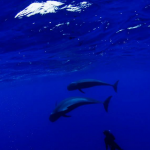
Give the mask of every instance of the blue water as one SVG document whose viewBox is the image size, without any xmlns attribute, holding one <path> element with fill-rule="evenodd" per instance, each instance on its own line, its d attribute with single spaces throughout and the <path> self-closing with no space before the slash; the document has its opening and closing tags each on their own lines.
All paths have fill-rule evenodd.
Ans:
<svg viewBox="0 0 150 150">
<path fill-rule="evenodd" d="M 132 0 L 120 1 L 115 0 L 67 1 L 42 1 L 0 0 L 0 64 L 0 146 L 0 150 L 85 150 L 105 150 L 104 138 L 103 131 L 110 129 L 116 138 L 116 142 L 125 150 L 139 150 L 150 149 L 149 139 L 150 131 L 150 108 L 149 110 L 150 102 L 150 50 L 150 2 L 146 0 Z M 62 117 L 53 123 L 49 121 L 49 116 L 55 107 L 55 105 L 66 98 L 74 96 L 87 97 L 102 101 L 111 95 L 113 96 L 109 104 L 108 113 L 104 111 L 103 104 L 97 104 L 82 106 L 68 113 L 73 117 L 66 118 Z M 112 84 L 119 80 L 118 89 L 116 94 L 112 87 L 104 86 L 95 87 L 84 89 L 85 94 L 78 91 L 68 91 L 67 87 L 71 82 L 88 78 L 97 79 Z"/>
</svg>

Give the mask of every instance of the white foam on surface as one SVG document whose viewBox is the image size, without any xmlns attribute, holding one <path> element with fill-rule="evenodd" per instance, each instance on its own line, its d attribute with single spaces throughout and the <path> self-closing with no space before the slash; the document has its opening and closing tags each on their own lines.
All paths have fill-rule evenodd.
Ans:
<svg viewBox="0 0 150 150">
<path fill-rule="evenodd" d="M 29 17 L 35 15 L 35 14 L 39 14 L 43 15 L 49 13 L 55 13 L 59 10 L 66 9 L 66 11 L 76 12 L 80 12 L 81 10 L 86 8 L 92 5 L 92 4 L 85 1 L 81 2 L 77 4 L 73 4 L 65 5 L 66 4 L 61 2 L 55 1 L 48 1 L 46 2 L 35 2 L 31 4 L 23 10 L 18 13 L 15 17 L 16 18 L 21 18 L 25 16 Z"/>
</svg>

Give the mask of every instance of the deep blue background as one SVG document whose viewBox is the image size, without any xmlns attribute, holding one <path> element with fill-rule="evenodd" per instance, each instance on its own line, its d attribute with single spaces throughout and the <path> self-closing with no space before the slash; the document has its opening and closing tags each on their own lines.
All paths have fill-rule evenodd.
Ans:
<svg viewBox="0 0 150 150">
<path fill-rule="evenodd" d="M 107 71 L 103 72 L 95 72 L 91 70 L 93 72 L 85 71 L 63 76 L 55 76 L 44 79 L 34 79 L 29 82 L 24 82 L 20 81 L 17 83 L 6 86 L 4 88 L 1 86 L 0 94 L 1 104 L 1 111 L 0 115 L 1 125 L 1 133 L 0 137 L 1 141 L 1 149 L 46 149 L 44 150 L 53 149 L 64 149 L 68 150 L 83 149 L 105 149 L 103 130 L 110 129 L 115 136 L 117 141 L 122 148 L 130 150 L 135 149 L 139 150 L 142 149 L 150 149 L 149 140 L 149 136 L 150 132 L 149 128 L 150 122 L 149 117 L 150 113 L 149 108 L 150 90 L 149 72 L 142 70 L 117 71 L 111 72 Z M 82 96 L 91 97 L 102 101 L 111 95 L 113 96 L 110 103 L 108 113 L 105 112 L 102 104 L 83 106 L 69 113 L 73 117 L 69 118 L 61 118 L 52 124 L 48 119 L 51 112 L 54 109 L 56 101 L 58 102 L 70 96 Z M 92 78 L 101 79 L 106 82 L 113 83 L 118 79 L 120 80 L 118 87 L 118 93 L 115 93 L 112 87 L 94 87 L 90 89 L 85 89 L 86 94 L 83 94 L 78 91 L 69 92 L 66 88 L 67 84 L 74 80 L 82 79 L 80 78 Z"/>
<path fill-rule="evenodd" d="M 88 1 L 92 6 L 81 10 L 81 12 L 70 12 L 65 9 L 58 9 L 56 13 L 51 13 L 43 15 L 37 14 L 30 17 L 14 18 L 16 14 L 24 9 L 34 1 L 27 0 L 26 1 L 16 0 L 12 1 L 8 0 L 0 0 L 0 7 L 1 11 L 0 16 L 0 132 L 0 150 L 84 150 L 105 150 L 103 130 L 110 129 L 116 138 L 116 142 L 125 150 L 150 150 L 150 128 L 150 108 L 150 54 L 149 50 L 150 42 L 150 2 L 146 0 L 123 0 L 117 1 L 99 0 L 101 1 L 94 0 Z M 49 116 L 55 107 L 55 104 L 66 98 L 73 96 L 83 96 L 103 101 L 110 95 L 113 96 L 110 102 L 108 114 L 105 111 L 102 104 L 96 104 L 83 106 L 76 109 L 69 113 L 72 117 L 68 118 L 61 118 L 53 123 L 49 121 Z M 118 89 L 116 94 L 112 87 L 104 86 L 85 89 L 85 95 L 78 91 L 67 91 L 67 86 L 70 82 L 87 78 L 97 79 L 112 84 L 119 80 Z M 72 4 L 77 5 L 82 1 L 61 1 L 66 5 Z M 65 23 L 61 26 L 56 26 L 61 23 Z"/>
</svg>

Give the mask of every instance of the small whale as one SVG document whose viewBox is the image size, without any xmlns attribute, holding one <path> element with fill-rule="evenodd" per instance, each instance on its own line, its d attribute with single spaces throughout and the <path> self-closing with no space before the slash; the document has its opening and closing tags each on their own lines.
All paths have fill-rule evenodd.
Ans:
<svg viewBox="0 0 150 150">
<path fill-rule="evenodd" d="M 109 96 L 104 102 L 98 101 L 90 98 L 78 97 L 74 97 L 66 99 L 60 102 L 53 111 L 50 115 L 49 120 L 52 122 L 54 122 L 60 118 L 61 116 L 66 117 L 72 117 L 66 114 L 71 111 L 80 106 L 88 104 L 92 104 L 103 103 L 104 107 L 106 112 L 108 112 L 108 107 L 110 100 L 112 96 Z"/>
<path fill-rule="evenodd" d="M 82 89 L 87 88 L 89 88 L 95 86 L 102 86 L 103 85 L 108 86 L 112 86 L 114 89 L 116 93 L 117 91 L 117 86 L 119 81 L 120 80 L 116 81 L 116 83 L 112 85 L 113 84 L 109 84 L 98 80 L 90 79 L 83 79 L 85 80 L 80 80 L 76 82 L 71 82 L 73 83 L 69 84 L 67 88 L 69 91 L 76 90 L 78 89 L 80 92 L 84 93 L 86 92 L 82 91 Z"/>
</svg>

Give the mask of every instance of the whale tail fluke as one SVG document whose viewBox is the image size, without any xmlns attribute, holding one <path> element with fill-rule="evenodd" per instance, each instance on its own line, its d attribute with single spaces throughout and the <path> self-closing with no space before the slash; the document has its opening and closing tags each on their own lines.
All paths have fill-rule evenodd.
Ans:
<svg viewBox="0 0 150 150">
<path fill-rule="evenodd" d="M 106 112 L 108 112 L 108 107 L 110 100 L 112 96 L 109 96 L 103 103 L 104 107 Z"/>
<path fill-rule="evenodd" d="M 114 89 L 116 93 L 117 92 L 117 88 L 119 80 L 118 81 L 117 80 L 113 86 Z"/>
</svg>

